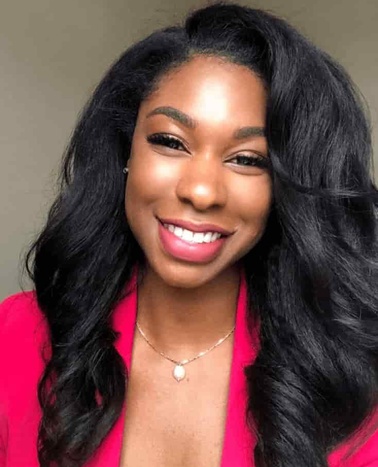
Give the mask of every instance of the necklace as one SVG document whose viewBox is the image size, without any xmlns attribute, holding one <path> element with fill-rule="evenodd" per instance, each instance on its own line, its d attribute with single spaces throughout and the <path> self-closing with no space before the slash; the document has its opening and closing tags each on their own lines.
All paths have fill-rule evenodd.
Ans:
<svg viewBox="0 0 378 467">
<path fill-rule="evenodd" d="M 164 358 L 170 361 L 175 364 L 172 374 L 173 378 L 178 382 L 184 379 L 186 375 L 185 365 L 205 355 L 223 343 L 232 333 L 235 329 L 235 326 L 223 337 L 217 341 L 214 345 L 207 349 L 201 352 L 194 357 L 190 359 L 186 359 L 179 361 L 172 358 L 168 356 L 154 347 L 148 339 L 145 334 L 142 330 L 136 321 L 137 328 L 141 335 L 150 347 Z"/>
</svg>

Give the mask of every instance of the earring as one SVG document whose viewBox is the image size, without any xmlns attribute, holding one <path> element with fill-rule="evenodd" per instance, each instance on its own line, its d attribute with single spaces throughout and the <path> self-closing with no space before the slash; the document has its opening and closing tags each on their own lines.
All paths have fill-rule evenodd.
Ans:
<svg viewBox="0 0 378 467">
<path fill-rule="evenodd" d="M 128 167 L 124 167 L 123 169 L 123 173 L 126 174 L 128 174 L 126 173 L 130 170 L 129 169 Z"/>
</svg>

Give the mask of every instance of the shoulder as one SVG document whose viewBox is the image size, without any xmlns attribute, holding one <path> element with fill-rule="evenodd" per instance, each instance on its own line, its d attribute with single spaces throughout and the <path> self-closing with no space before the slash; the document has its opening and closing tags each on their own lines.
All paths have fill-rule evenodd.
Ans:
<svg viewBox="0 0 378 467">
<path fill-rule="evenodd" d="M 12 340 L 25 331 L 30 331 L 40 324 L 43 326 L 44 320 L 43 315 L 38 306 L 35 291 L 26 291 L 17 293 L 6 298 L 0 304 L 0 345 L 6 340 Z"/>
<path fill-rule="evenodd" d="M 36 297 L 35 291 L 29 290 L 31 291 L 25 291 L 19 292 L 9 296 L 0 302 L 0 319 L 2 324 L 5 324 L 7 319 L 10 318 L 21 311 L 21 312 L 29 310 L 37 306 Z"/>
<path fill-rule="evenodd" d="M 363 425 L 359 431 L 346 442 L 337 448 L 328 458 L 330 467 L 378 467 L 378 406 L 369 421 Z"/>
<path fill-rule="evenodd" d="M 28 362 L 40 358 L 40 348 L 42 343 L 46 342 L 48 333 L 44 317 L 38 305 L 35 292 L 33 291 L 26 291 L 17 293 L 8 297 L 0 303 L 0 373 L 4 377 L 15 365 Z"/>
<path fill-rule="evenodd" d="M 5 449 L 11 449 L 14 444 L 27 446 L 28 435 L 32 441 L 36 432 L 40 413 L 37 395 L 37 385 L 45 365 L 44 359 L 46 346 L 49 342 L 47 328 L 43 314 L 38 306 L 35 292 L 27 291 L 18 293 L 8 297 L 0 303 L 0 465 L 3 465 Z"/>
</svg>

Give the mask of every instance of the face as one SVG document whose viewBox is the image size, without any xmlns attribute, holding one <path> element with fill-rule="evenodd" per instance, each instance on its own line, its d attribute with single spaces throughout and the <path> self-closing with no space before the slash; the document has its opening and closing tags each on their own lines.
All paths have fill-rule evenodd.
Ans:
<svg viewBox="0 0 378 467">
<path fill-rule="evenodd" d="M 268 149 L 264 129 L 266 114 L 267 93 L 261 80 L 246 67 L 230 63 L 215 57 L 196 56 L 190 61 L 161 78 L 157 89 L 140 106 L 133 138 L 126 186 L 125 205 L 127 219 L 133 233 L 145 254 L 147 266 L 167 284 L 176 287 L 199 287 L 223 274 L 234 273 L 242 257 L 257 244 L 264 231 L 272 202 L 271 177 L 268 168 Z"/>
</svg>

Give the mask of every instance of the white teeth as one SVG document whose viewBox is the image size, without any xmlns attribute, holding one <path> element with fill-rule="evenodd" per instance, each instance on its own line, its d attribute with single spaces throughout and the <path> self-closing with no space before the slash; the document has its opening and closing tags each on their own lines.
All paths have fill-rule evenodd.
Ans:
<svg viewBox="0 0 378 467">
<path fill-rule="evenodd" d="M 184 228 L 183 233 L 181 238 L 186 241 L 191 242 L 193 239 L 193 232 L 185 229 Z"/>
<path fill-rule="evenodd" d="M 198 233 L 198 232 L 193 235 L 193 242 L 198 243 L 202 243 L 205 235 L 202 233 Z"/>
<path fill-rule="evenodd" d="M 181 237 L 182 237 L 183 233 L 183 229 L 182 228 L 173 226 L 174 228 L 173 232 L 176 236 Z"/>
<path fill-rule="evenodd" d="M 216 240 L 220 237 L 220 234 L 216 233 L 213 233 L 211 238 L 211 242 L 215 241 Z"/>
<path fill-rule="evenodd" d="M 221 237 L 221 233 L 211 232 L 193 232 L 186 229 L 183 229 L 170 224 L 163 224 L 165 228 L 171 232 L 178 237 L 188 242 L 195 243 L 209 243 L 213 242 Z"/>
<path fill-rule="evenodd" d="M 209 232 L 205 234 L 204 238 L 204 242 L 209 243 L 211 242 L 212 236 L 213 234 L 210 232 Z"/>
</svg>

